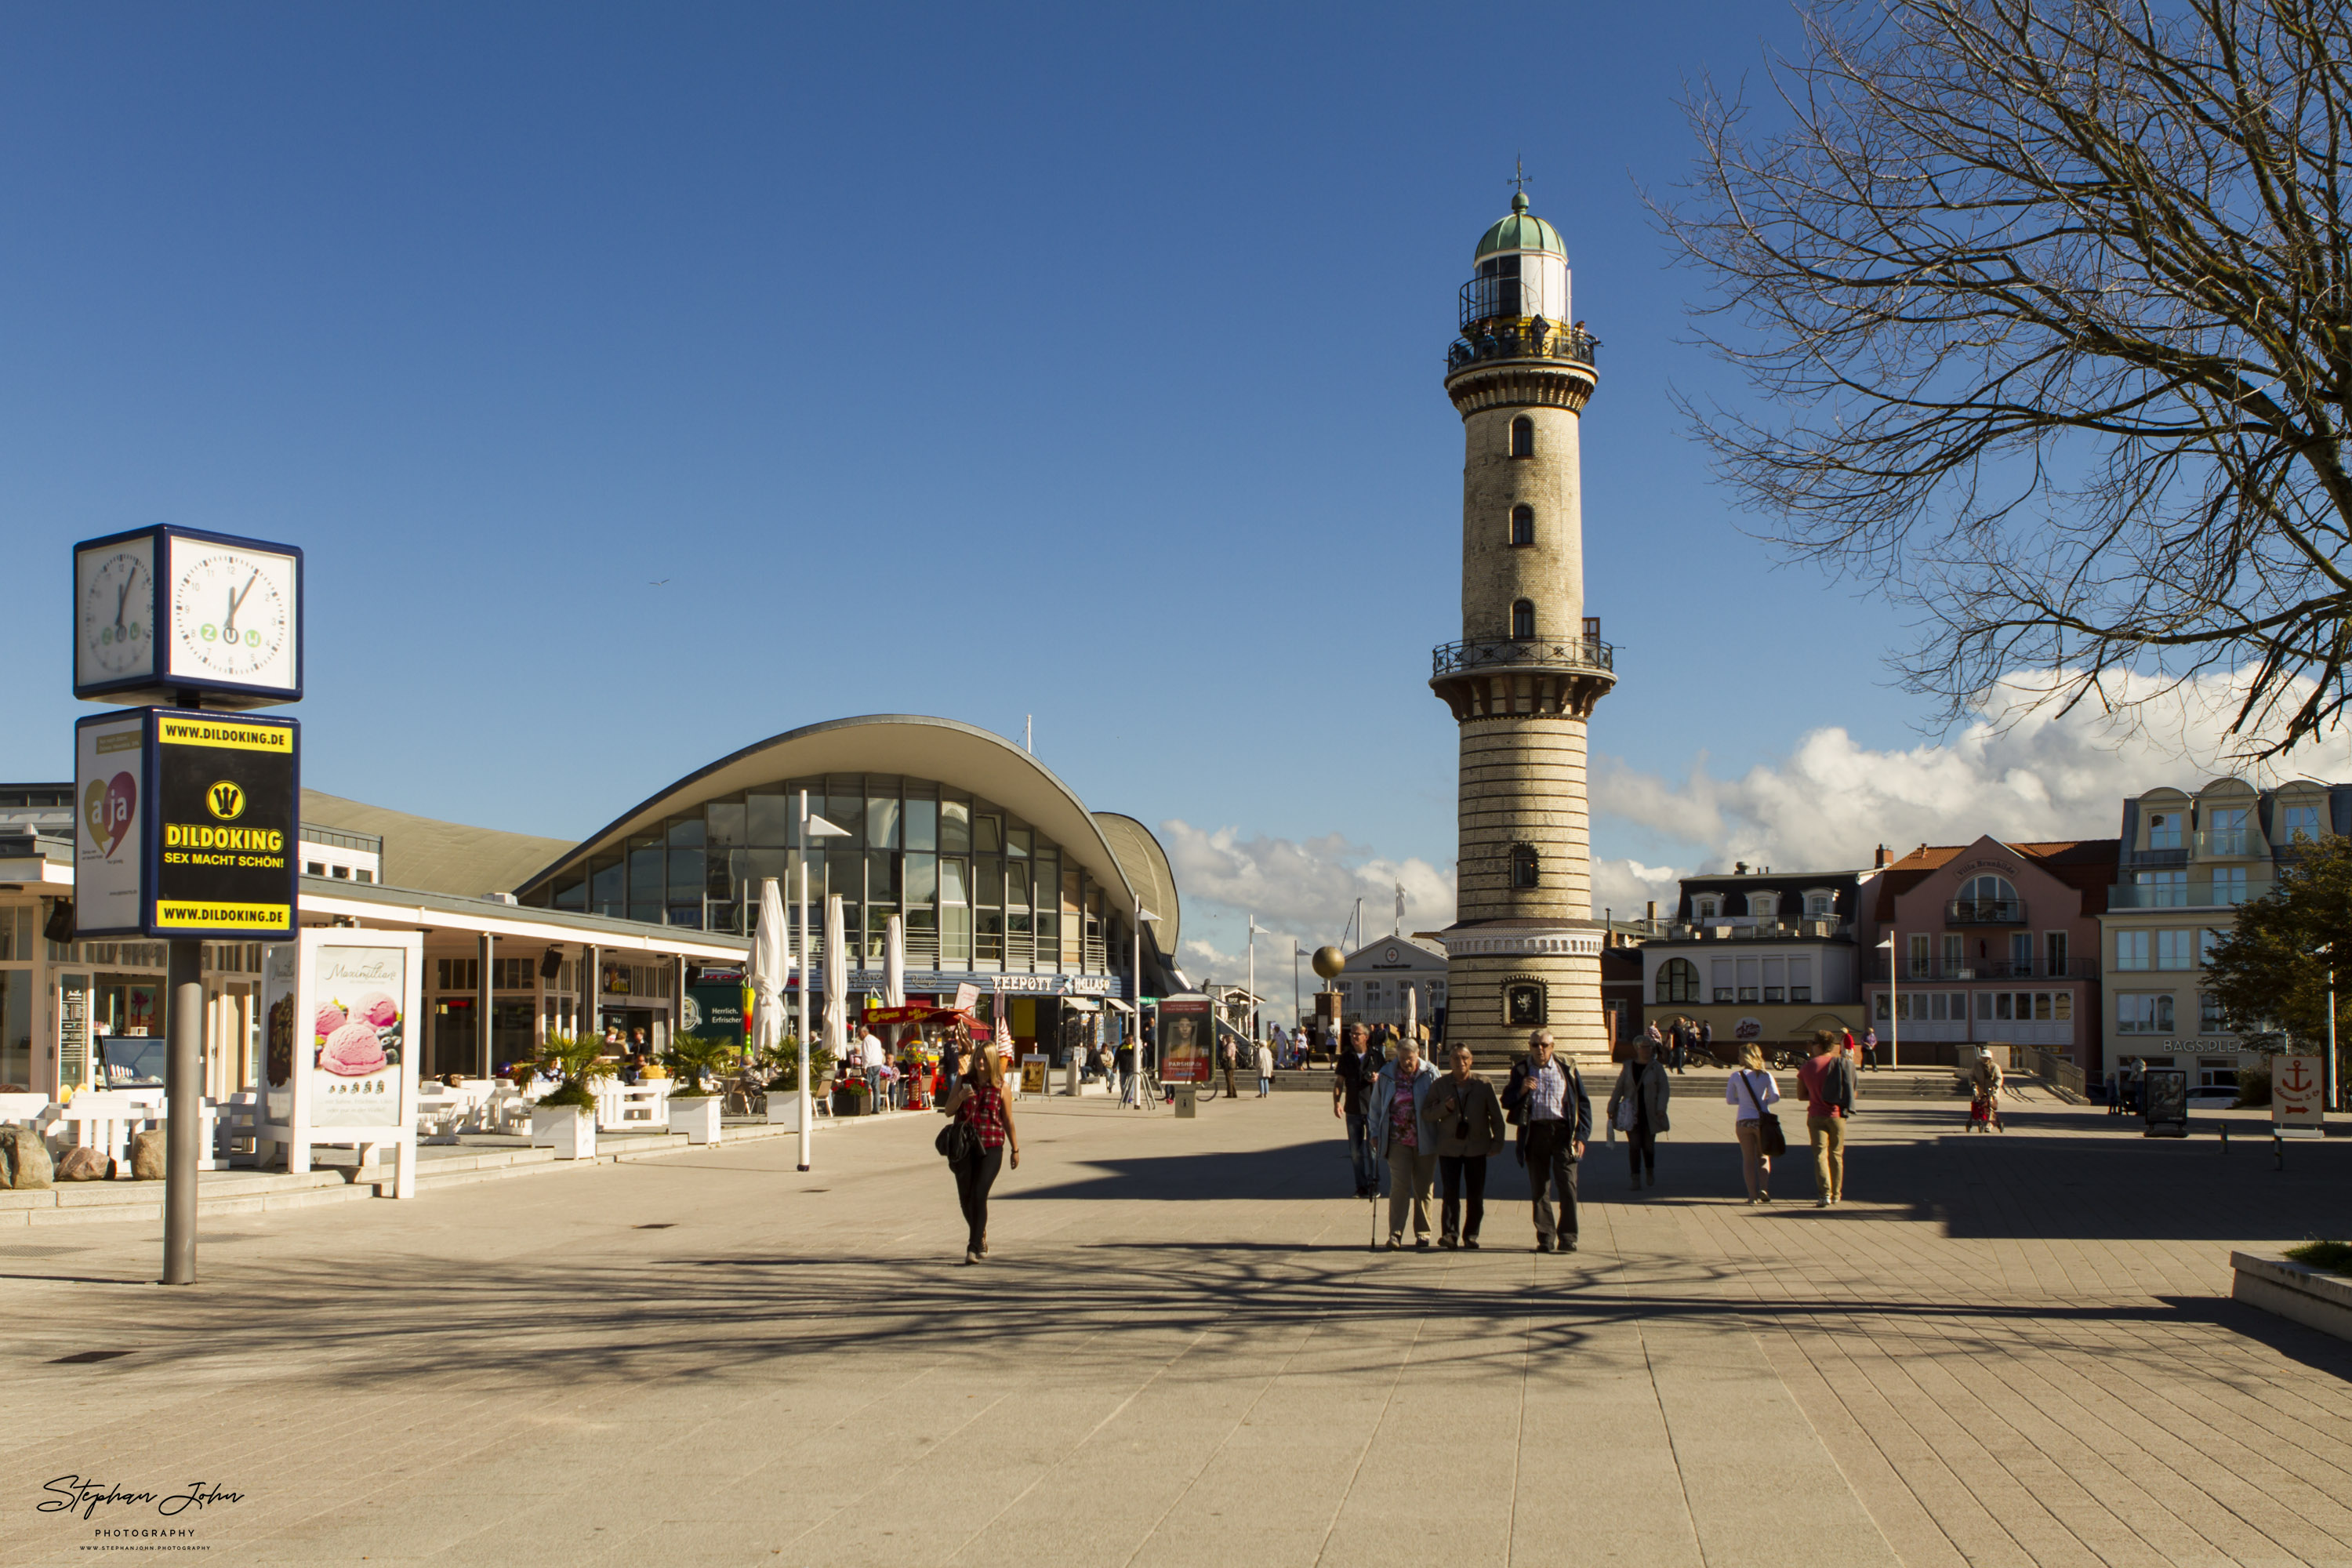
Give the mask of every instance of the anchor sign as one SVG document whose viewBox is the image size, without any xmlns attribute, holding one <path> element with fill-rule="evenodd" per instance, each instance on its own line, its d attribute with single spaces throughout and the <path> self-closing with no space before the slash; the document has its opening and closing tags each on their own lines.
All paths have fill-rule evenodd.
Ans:
<svg viewBox="0 0 2352 1568">
<path fill-rule="evenodd" d="M 2307 1055 L 2281 1055 L 2274 1059 L 2273 1077 L 2273 1106 L 2274 1125 L 2319 1127 L 2324 1124 L 2325 1072 L 2321 1057 Z"/>
</svg>

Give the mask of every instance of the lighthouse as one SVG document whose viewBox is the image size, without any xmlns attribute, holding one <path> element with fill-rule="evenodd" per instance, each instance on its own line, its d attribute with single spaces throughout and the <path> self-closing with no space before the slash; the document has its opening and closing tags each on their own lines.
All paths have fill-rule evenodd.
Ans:
<svg viewBox="0 0 2352 1568">
<path fill-rule="evenodd" d="M 1599 986 L 1603 927 L 1591 918 L 1586 733 L 1594 707 L 1614 683 L 1612 652 L 1585 602 L 1581 557 L 1580 419 L 1597 385 L 1593 340 L 1572 313 L 1568 255 L 1557 229 L 1531 213 L 1523 187 L 1507 215 L 1485 231 L 1459 297 L 1459 334 L 1448 351 L 1444 384 L 1465 429 L 1461 639 L 1434 649 L 1431 686 L 1459 723 L 1457 918 L 1443 934 L 1448 963 L 1447 1036 L 1491 1065 L 1507 1061 L 1536 1028 L 1549 1028 L 1559 1050 L 1588 1068 L 1607 1064 L 1610 1046 Z"/>
</svg>

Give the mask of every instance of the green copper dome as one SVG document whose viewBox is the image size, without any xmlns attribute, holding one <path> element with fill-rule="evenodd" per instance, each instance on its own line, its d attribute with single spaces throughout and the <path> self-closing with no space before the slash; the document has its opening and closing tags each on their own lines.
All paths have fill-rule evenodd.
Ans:
<svg viewBox="0 0 2352 1568">
<path fill-rule="evenodd" d="M 1496 222 L 1482 237 L 1474 257 L 1474 263 L 1497 252 L 1518 250 L 1545 250 L 1565 258 L 1565 246 L 1557 230 L 1546 221 L 1529 215 L 1528 200 L 1523 191 L 1514 195 L 1512 215 Z"/>
</svg>

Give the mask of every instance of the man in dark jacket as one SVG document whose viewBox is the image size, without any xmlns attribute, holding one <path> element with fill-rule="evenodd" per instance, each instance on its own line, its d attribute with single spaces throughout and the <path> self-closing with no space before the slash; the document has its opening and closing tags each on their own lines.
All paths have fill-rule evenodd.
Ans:
<svg viewBox="0 0 2352 1568">
<path fill-rule="evenodd" d="M 1555 1058 L 1552 1034 L 1540 1028 L 1529 1036 L 1529 1058 L 1515 1066 L 1501 1100 L 1507 1116 L 1518 1124 L 1533 1204 L 1538 1252 L 1577 1251 L 1579 1237 L 1577 1162 L 1582 1157 L 1591 1127 L 1591 1104 L 1574 1063 Z M 1555 1221 L 1552 1193 L 1559 1194 L 1559 1214 Z"/>
<path fill-rule="evenodd" d="M 1335 1117 L 1344 1117 L 1349 1144 L 1351 1166 L 1355 1178 L 1355 1197 L 1363 1198 L 1372 1194 L 1378 1184 L 1378 1167 L 1367 1122 L 1369 1096 L 1382 1064 L 1368 1051 L 1368 1031 L 1362 1024 L 1349 1026 L 1345 1042 L 1336 1060 L 1332 1083 Z"/>
</svg>

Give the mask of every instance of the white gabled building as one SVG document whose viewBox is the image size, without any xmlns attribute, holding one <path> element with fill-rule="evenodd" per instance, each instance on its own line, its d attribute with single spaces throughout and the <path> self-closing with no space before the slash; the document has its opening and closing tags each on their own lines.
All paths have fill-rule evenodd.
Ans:
<svg viewBox="0 0 2352 1568">
<path fill-rule="evenodd" d="M 1342 1024 L 1403 1026 L 1409 994 L 1412 996 L 1418 1020 L 1431 1028 L 1433 1038 L 1443 1037 L 1442 1016 L 1447 1005 L 1447 957 L 1443 951 L 1416 938 L 1396 935 L 1371 942 L 1349 954 L 1341 973 L 1331 984 L 1339 995 Z"/>
</svg>

